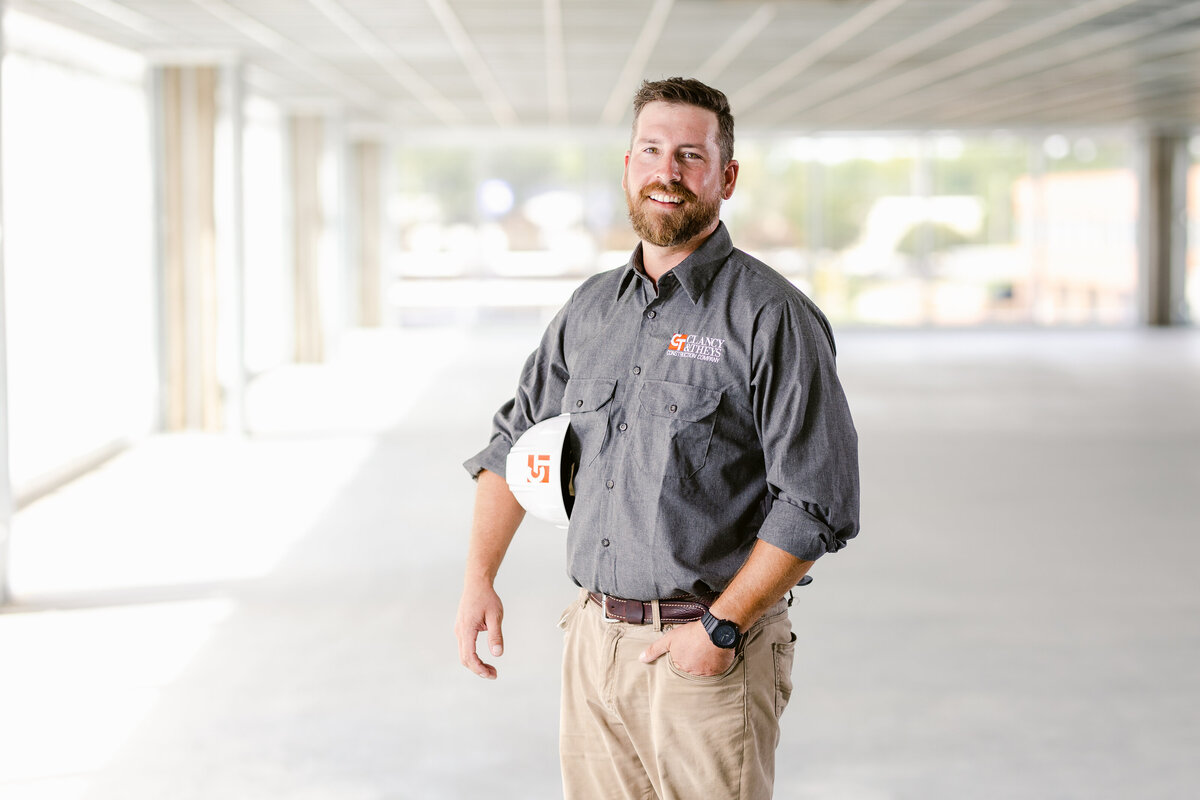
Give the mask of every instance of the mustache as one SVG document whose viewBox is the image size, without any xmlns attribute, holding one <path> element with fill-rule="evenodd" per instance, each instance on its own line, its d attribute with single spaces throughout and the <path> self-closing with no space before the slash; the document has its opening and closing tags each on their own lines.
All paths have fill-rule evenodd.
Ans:
<svg viewBox="0 0 1200 800">
<path fill-rule="evenodd" d="M 641 199 L 645 199 L 654 193 L 660 193 L 669 194 L 680 197 L 685 201 L 696 201 L 698 196 L 682 185 L 675 183 L 668 185 L 659 182 L 644 187 L 639 194 Z"/>
</svg>

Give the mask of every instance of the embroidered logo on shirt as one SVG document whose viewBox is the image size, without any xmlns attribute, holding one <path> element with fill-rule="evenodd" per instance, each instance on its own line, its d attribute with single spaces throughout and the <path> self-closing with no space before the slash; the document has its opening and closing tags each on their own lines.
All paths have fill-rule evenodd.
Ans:
<svg viewBox="0 0 1200 800">
<path fill-rule="evenodd" d="M 717 363 L 722 359 L 723 353 L 724 339 L 710 337 L 692 334 L 677 333 L 672 336 L 668 345 L 668 355 L 683 358 L 693 358 L 699 360 Z"/>
</svg>

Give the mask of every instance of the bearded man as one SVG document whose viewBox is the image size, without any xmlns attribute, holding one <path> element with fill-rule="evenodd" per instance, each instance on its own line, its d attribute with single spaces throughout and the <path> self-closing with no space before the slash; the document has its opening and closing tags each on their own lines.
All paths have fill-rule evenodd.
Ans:
<svg viewBox="0 0 1200 800">
<path fill-rule="evenodd" d="M 496 670 L 476 653 L 477 634 L 485 631 L 492 656 L 503 653 L 502 605 L 492 583 L 524 513 L 504 481 L 505 457 L 518 437 L 536 423 L 567 412 L 578 464 L 567 544 L 568 571 L 581 593 L 559 620 L 565 632 L 560 749 L 565 798 L 669 798 L 683 800 L 771 797 L 781 715 L 791 695 L 795 643 L 786 598 L 821 555 L 841 549 L 858 531 L 859 484 L 856 434 L 835 367 L 835 347 L 829 323 L 814 303 L 770 267 L 734 248 L 718 211 L 737 183 L 739 164 L 733 157 L 733 117 L 724 94 L 693 79 L 644 82 L 635 98 L 633 131 L 623 176 L 630 220 L 641 241 L 626 266 L 589 278 L 556 316 L 523 369 L 515 396 L 496 413 L 492 441 L 464 465 L 477 480 L 476 506 L 456 627 L 462 664 L 483 678 L 496 678 Z"/>
</svg>

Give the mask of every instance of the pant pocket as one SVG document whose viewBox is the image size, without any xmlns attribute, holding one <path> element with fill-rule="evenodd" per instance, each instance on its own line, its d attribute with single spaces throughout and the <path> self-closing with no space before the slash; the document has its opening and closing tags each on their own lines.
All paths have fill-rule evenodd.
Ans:
<svg viewBox="0 0 1200 800">
<path fill-rule="evenodd" d="M 772 645 L 775 671 L 775 712 L 777 718 L 781 716 L 789 701 L 793 690 L 792 671 L 794 662 L 796 635 L 792 633 L 788 642 L 775 643 Z"/>
<path fill-rule="evenodd" d="M 689 673 L 676 665 L 668 652 L 666 656 L 668 667 L 672 674 L 688 682 L 699 684 L 714 684 L 723 681 L 735 672 L 742 662 L 744 655 L 739 651 L 728 668 L 721 673 L 710 676 L 700 676 Z"/>
</svg>

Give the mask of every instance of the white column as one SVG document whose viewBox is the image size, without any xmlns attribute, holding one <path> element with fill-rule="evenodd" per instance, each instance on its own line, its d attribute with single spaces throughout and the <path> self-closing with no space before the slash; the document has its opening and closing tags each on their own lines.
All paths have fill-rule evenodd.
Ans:
<svg viewBox="0 0 1200 800">
<path fill-rule="evenodd" d="M 1138 146 L 1140 155 L 1139 176 L 1139 322 L 1154 326 L 1167 326 L 1185 323 L 1188 317 L 1185 292 L 1187 203 L 1186 173 L 1189 160 L 1187 149 L 1188 139 L 1183 131 L 1152 130 L 1141 137 Z"/>
<path fill-rule="evenodd" d="M 236 433 L 245 432 L 246 337 L 243 149 L 245 128 L 243 71 L 240 62 L 231 62 L 221 68 L 221 121 L 225 143 L 221 160 L 216 167 L 219 172 L 218 189 L 222 194 L 217 203 L 219 219 L 217 224 L 219 273 L 225 286 L 221 294 L 228 304 L 221 315 L 228 332 L 225 338 L 224 413 L 226 430 Z"/>
<path fill-rule="evenodd" d="M 8 427 L 7 354 L 6 332 L 5 275 L 3 256 L 5 227 L 4 223 L 2 189 L 0 189 L 0 606 L 9 600 L 8 583 L 8 565 L 9 539 L 13 515 L 13 501 L 10 472 Z M 3 37 L 0 35 L 0 64 L 3 64 Z M 0 0 L 0 20 L 3 16 L 4 1 Z M 0 118 L 2 118 L 2 90 L 0 90 Z"/>
</svg>

